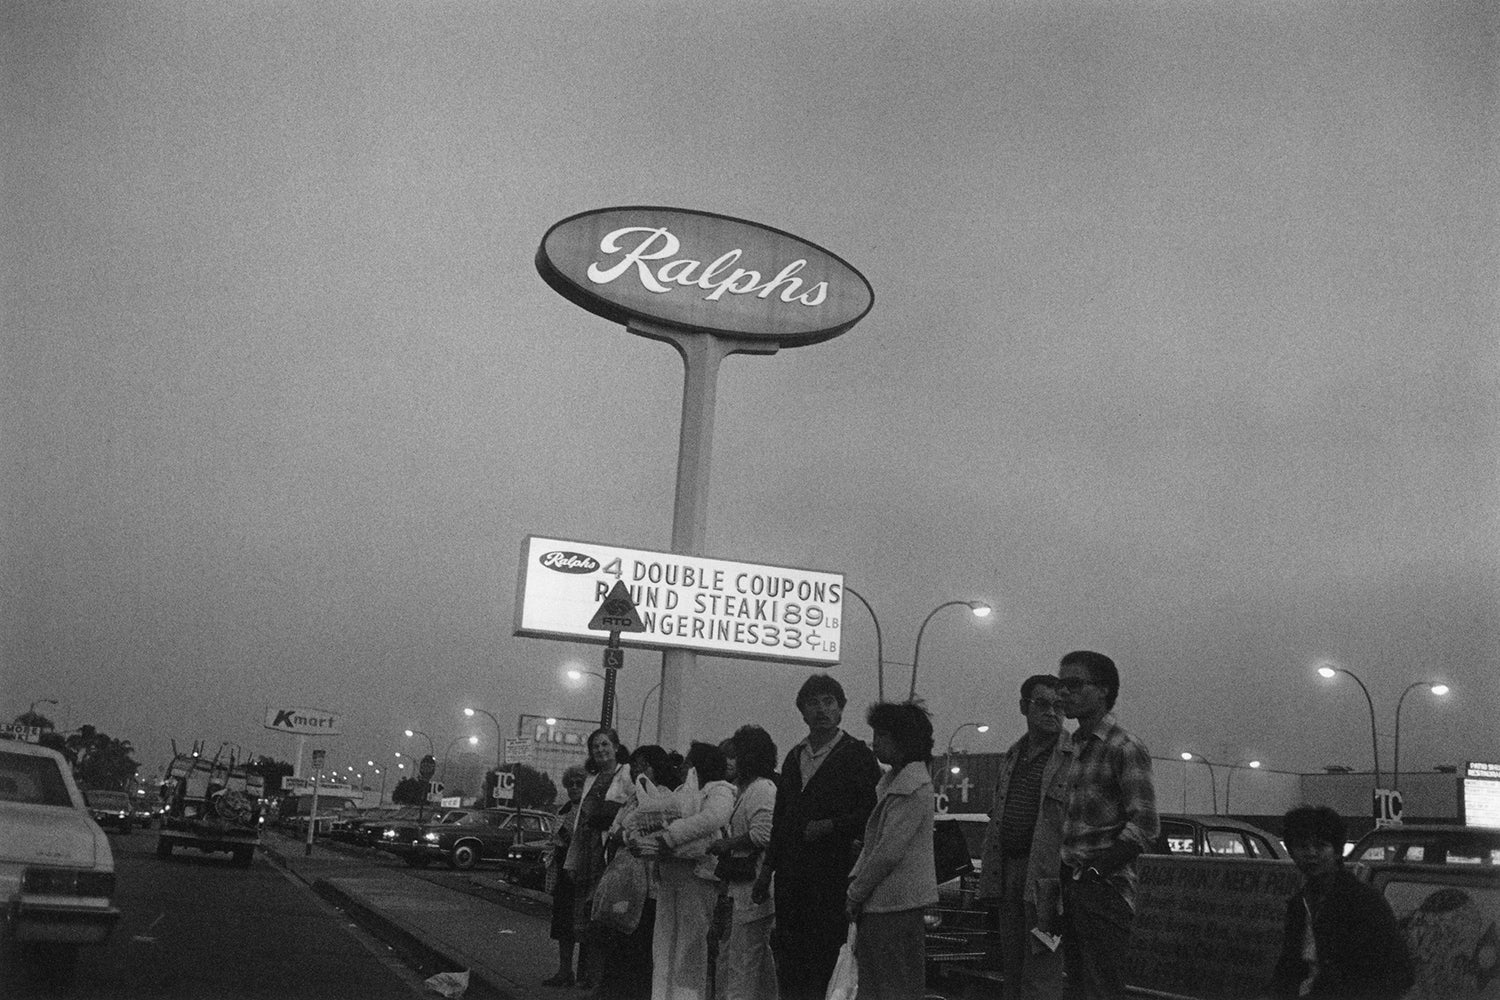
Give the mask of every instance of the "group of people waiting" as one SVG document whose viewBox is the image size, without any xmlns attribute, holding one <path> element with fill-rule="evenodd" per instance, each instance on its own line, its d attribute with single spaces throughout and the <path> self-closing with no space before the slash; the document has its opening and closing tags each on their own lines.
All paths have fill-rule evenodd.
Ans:
<svg viewBox="0 0 1500 1000">
<path fill-rule="evenodd" d="M 926 994 L 925 911 L 937 901 L 931 719 L 920 702 L 878 703 L 869 708 L 870 745 L 841 728 L 847 699 L 837 679 L 817 673 L 800 686 L 795 703 L 808 732 L 775 769 L 777 748 L 764 728 L 746 724 L 721 744 L 693 743 L 684 758 L 652 745 L 628 753 L 611 728 L 590 735 L 587 765 L 564 775 L 568 798 L 553 855 L 553 936 L 559 943 L 559 970 L 545 985 L 590 987 L 604 1000 L 824 1000 L 844 943 L 852 940 L 860 1000 L 918 1000 Z M 1019 705 L 1027 730 L 1003 755 L 983 847 L 979 898 L 994 914 L 1005 998 L 1122 998 L 1137 879 L 1136 858 L 1151 847 L 1159 831 L 1150 753 L 1113 715 L 1121 678 L 1111 658 L 1086 649 L 1062 656 L 1057 675 L 1035 674 L 1021 685 Z M 1287 815 L 1286 843 L 1307 884 L 1288 907 L 1286 944 L 1269 993 L 1278 996 L 1395 997 L 1411 983 L 1411 969 L 1388 906 L 1341 871 L 1342 823 L 1330 809 L 1304 807 Z M 603 929 L 595 916 L 595 894 L 612 856 L 621 850 L 646 863 L 651 895 L 631 933 Z M 692 808 L 654 822 L 638 799 L 638 788 L 691 788 Z M 1367 948 L 1343 932 L 1352 920 L 1360 927 Z M 1062 728 L 1065 716 L 1078 724 L 1072 735 Z"/>
</svg>

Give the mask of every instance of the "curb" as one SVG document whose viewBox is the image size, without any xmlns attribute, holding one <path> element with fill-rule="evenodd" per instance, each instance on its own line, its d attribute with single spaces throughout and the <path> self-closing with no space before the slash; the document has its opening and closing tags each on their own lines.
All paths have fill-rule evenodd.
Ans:
<svg viewBox="0 0 1500 1000">
<path fill-rule="evenodd" d="M 262 841 L 262 852 L 275 867 L 307 886 L 318 896 L 344 913 L 363 929 L 394 950 L 402 961 L 425 979 L 441 972 L 468 970 L 470 977 L 470 985 L 465 997 L 481 1000 L 520 1000 L 503 984 L 498 982 L 472 963 L 462 960 L 450 951 L 356 900 L 323 878 L 315 878 L 310 881 L 289 865 L 279 852 Z"/>
</svg>

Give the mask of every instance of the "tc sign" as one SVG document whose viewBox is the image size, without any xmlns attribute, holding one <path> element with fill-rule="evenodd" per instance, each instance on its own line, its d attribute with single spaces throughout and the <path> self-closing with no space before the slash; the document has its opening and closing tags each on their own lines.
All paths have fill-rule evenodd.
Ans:
<svg viewBox="0 0 1500 1000">
<path fill-rule="evenodd" d="M 496 772 L 497 783 L 495 789 L 495 799 L 502 801 L 511 801 L 514 797 L 514 773 L 509 771 Z"/>
<path fill-rule="evenodd" d="M 340 735 L 342 731 L 337 727 L 335 714 L 326 710 L 307 708 L 271 707 L 266 709 L 264 728 L 299 735 Z"/>
</svg>

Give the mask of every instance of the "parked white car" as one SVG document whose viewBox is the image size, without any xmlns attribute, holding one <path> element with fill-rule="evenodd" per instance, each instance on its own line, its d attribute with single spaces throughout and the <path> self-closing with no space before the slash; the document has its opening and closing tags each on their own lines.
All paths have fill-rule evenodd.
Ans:
<svg viewBox="0 0 1500 1000">
<path fill-rule="evenodd" d="M 64 757 L 52 749 L 15 741 L 0 741 L 0 909 L 0 951 L 8 963 L 18 960 L 36 965 L 50 977 L 64 978 L 71 974 L 80 946 L 104 943 L 121 915 L 112 903 L 115 887 L 114 861 L 107 837 L 91 816 Z"/>
</svg>

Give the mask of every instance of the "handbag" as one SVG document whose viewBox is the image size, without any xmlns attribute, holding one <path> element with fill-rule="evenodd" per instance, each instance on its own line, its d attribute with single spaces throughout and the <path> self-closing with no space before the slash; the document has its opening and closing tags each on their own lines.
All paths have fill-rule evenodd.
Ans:
<svg viewBox="0 0 1500 1000">
<path fill-rule="evenodd" d="M 758 871 L 761 848 L 754 848 L 748 853 L 725 853 L 720 856 L 713 874 L 715 879 L 727 883 L 747 883 L 755 880 Z M 726 832 L 733 828 L 734 818 L 738 815 L 741 797 L 737 797 L 735 806 L 729 821 L 724 828 Z"/>
<path fill-rule="evenodd" d="M 714 878 L 727 883 L 745 883 L 754 881 L 757 875 L 760 851 L 758 849 L 748 854 L 738 854 L 726 853 L 720 856 L 714 871 Z"/>
</svg>

